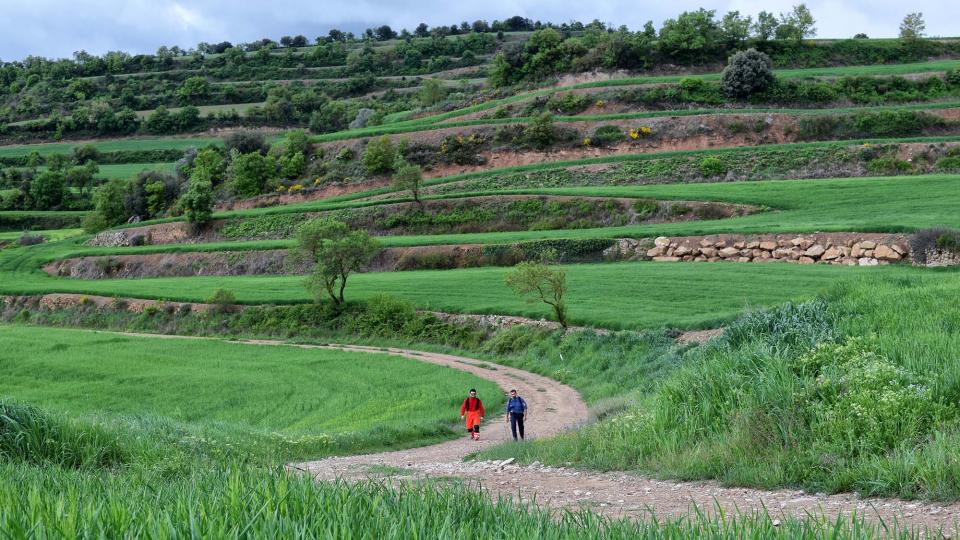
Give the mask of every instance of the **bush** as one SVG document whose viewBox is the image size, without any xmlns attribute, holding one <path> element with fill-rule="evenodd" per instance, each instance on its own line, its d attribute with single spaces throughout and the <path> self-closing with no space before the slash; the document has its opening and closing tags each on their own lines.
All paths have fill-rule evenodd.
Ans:
<svg viewBox="0 0 960 540">
<path fill-rule="evenodd" d="M 396 148 L 389 137 L 385 135 L 378 138 L 373 139 L 368 142 L 362 158 L 363 164 L 366 170 L 370 174 L 385 174 L 392 171 L 397 160 L 398 153 Z"/>
<path fill-rule="evenodd" d="M 270 146 L 266 141 L 263 133 L 254 131 L 237 131 L 224 138 L 224 144 L 228 154 L 235 150 L 241 154 L 247 154 L 257 152 L 266 155 L 269 150 Z"/>
<path fill-rule="evenodd" d="M 954 172 L 960 171 L 960 156 L 951 157 L 950 156 L 939 159 L 935 166 L 940 170 Z"/>
<path fill-rule="evenodd" d="M 723 175 L 727 173 L 727 167 L 723 161 L 716 157 L 706 157 L 701 159 L 698 165 L 698 169 L 703 176 L 709 178 Z"/>
<path fill-rule="evenodd" d="M 590 138 L 591 144 L 598 146 L 605 146 L 615 144 L 623 140 L 624 138 L 624 133 L 618 126 L 612 125 L 598 126 Z"/>
<path fill-rule="evenodd" d="M 912 166 L 908 161 L 900 160 L 893 156 L 884 156 L 867 162 L 867 168 L 871 173 L 880 174 L 895 174 L 909 172 Z"/>
<path fill-rule="evenodd" d="M 26 246 L 37 245 L 42 243 L 46 241 L 45 237 L 41 235 L 33 235 L 25 233 L 18 240 L 18 246 Z"/>
<path fill-rule="evenodd" d="M 730 58 L 727 66 L 723 71 L 721 77 L 721 89 L 725 95 L 731 98 L 745 98 L 755 93 L 764 91 L 774 82 L 773 63 L 769 56 L 754 49 L 736 53 Z"/>
<path fill-rule="evenodd" d="M 263 193 L 269 182 L 275 178 L 277 173 L 276 160 L 271 156 L 265 156 L 259 152 L 243 153 L 233 150 L 231 156 L 231 161 L 228 171 L 230 179 L 230 186 L 233 193 L 241 197 L 252 197 Z"/>
<path fill-rule="evenodd" d="M 547 112 L 537 115 L 524 129 L 524 141 L 531 146 L 538 149 L 544 149 L 553 144 L 556 140 L 556 131 L 554 125 L 553 115 Z"/>
<path fill-rule="evenodd" d="M 211 305 L 211 310 L 215 313 L 221 314 L 231 312 L 235 310 L 236 299 L 234 294 L 232 291 L 221 288 L 216 290 L 212 296 L 205 302 Z"/>
<path fill-rule="evenodd" d="M 953 69 L 945 72 L 944 78 L 947 84 L 954 86 L 960 86 L 960 69 Z"/>
<path fill-rule="evenodd" d="M 937 251 L 948 251 L 954 253 L 960 253 L 960 231 L 946 228 L 932 228 L 917 232 L 910 238 L 910 254 L 914 262 L 923 265 L 928 263 L 928 255 Z"/>
<path fill-rule="evenodd" d="M 659 205 L 656 200 L 648 199 L 639 199 L 634 202 L 632 206 L 638 220 L 643 220 L 648 218 L 659 210 Z"/>
</svg>

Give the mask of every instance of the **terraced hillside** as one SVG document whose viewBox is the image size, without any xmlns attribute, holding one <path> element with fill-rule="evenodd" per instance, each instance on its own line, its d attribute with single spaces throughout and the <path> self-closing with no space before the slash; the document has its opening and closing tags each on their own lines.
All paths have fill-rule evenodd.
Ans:
<svg viewBox="0 0 960 540">
<path fill-rule="evenodd" d="M 156 525 L 155 534 L 181 530 L 174 506 L 200 482 L 270 507 L 280 492 L 336 508 L 348 497 L 404 505 L 423 492 L 348 484 L 315 485 L 273 468 L 286 462 L 432 443 L 452 437 L 460 388 L 477 384 L 492 410 L 502 407 L 498 387 L 475 374 L 516 367 L 571 386 L 591 409 L 589 425 L 529 444 L 482 447 L 481 459 L 514 460 L 523 465 L 615 471 L 663 479 L 716 481 L 731 486 L 889 497 L 891 511 L 846 519 L 844 510 L 826 514 L 845 535 L 872 534 L 879 520 L 948 530 L 953 506 L 933 521 L 902 513 L 901 498 L 956 504 L 960 494 L 954 461 L 960 446 L 960 368 L 957 363 L 960 315 L 960 51 L 955 40 L 836 40 L 750 38 L 693 55 L 665 49 L 671 26 L 651 37 L 579 24 L 543 28 L 511 19 L 495 30 L 476 24 L 428 37 L 320 38 L 314 47 L 290 37 L 289 45 L 210 46 L 195 52 L 5 65 L 0 154 L 0 327 L 12 352 L 0 364 L 14 376 L 0 385 L 0 436 L 0 500 L 53 519 L 9 487 L 19 481 L 40 494 L 57 482 L 141 503 L 135 487 L 164 481 L 176 495 L 161 502 L 173 525 Z M 335 342 L 469 355 L 474 376 L 368 354 L 288 350 L 232 355 L 237 344 L 94 334 L 77 329 L 319 344 Z M 533 510 L 510 523 L 528 536 L 534 523 L 551 534 L 717 531 L 727 525 L 711 512 L 676 523 L 609 522 L 588 512 L 554 522 Z M 744 94 L 731 93 L 727 53 L 748 48 L 770 71 L 765 83 Z M 826 522 L 789 516 L 779 531 L 759 504 L 736 530 L 818 536 Z M 65 448 L 80 445 L 72 462 L 39 439 L 35 448 L 4 437 L 29 424 Z M 505 509 L 458 487 L 428 491 L 440 504 L 457 495 L 491 515 Z M 279 509 L 267 524 L 243 503 L 232 509 L 263 533 L 297 521 Z M 397 459 L 365 471 L 398 480 L 442 469 L 396 468 Z M 83 506 L 85 532 L 123 533 L 126 526 L 98 524 L 95 507 Z M 598 64 L 618 39 L 636 53 Z M 29 526 L 0 503 L 0 526 Z M 601 501 L 606 515 L 631 515 L 623 501 Z M 601 500 L 555 503 L 576 510 L 600 508 Z M 215 519 L 203 525 L 214 534 L 231 529 Z M 104 346 L 125 351 L 107 363 Z M 227 513 L 212 494 L 211 514 Z M 127 517 L 150 512 L 129 506 Z"/>
</svg>

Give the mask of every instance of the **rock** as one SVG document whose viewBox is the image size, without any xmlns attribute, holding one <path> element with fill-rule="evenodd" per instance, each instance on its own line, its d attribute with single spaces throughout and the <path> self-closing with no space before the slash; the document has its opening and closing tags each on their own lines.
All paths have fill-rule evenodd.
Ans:
<svg viewBox="0 0 960 540">
<path fill-rule="evenodd" d="M 877 259 L 869 257 L 862 257 L 858 259 L 858 266 L 876 266 L 880 263 Z"/>
<path fill-rule="evenodd" d="M 733 247 L 742 250 L 746 247 L 746 243 L 743 241 L 739 241 L 734 243 Z"/>
<path fill-rule="evenodd" d="M 700 253 L 704 256 L 710 258 L 710 257 L 714 257 L 717 255 L 717 251 L 715 248 L 711 247 L 705 247 L 700 249 Z"/>
<path fill-rule="evenodd" d="M 818 258 L 825 253 L 826 249 L 822 245 L 818 244 L 814 244 L 804 251 L 804 255 L 808 257 L 814 258 Z"/>
<path fill-rule="evenodd" d="M 875 249 L 877 245 L 876 242 L 866 240 L 860 242 L 862 249 L 866 250 L 870 250 Z"/>
<path fill-rule="evenodd" d="M 752 258 L 747 256 L 742 256 L 737 259 L 737 262 L 745 263 L 746 262 L 751 262 L 752 260 Z"/>
<path fill-rule="evenodd" d="M 738 256 L 740 255 L 740 250 L 736 248 L 730 247 L 726 247 L 719 250 L 719 255 L 724 258 L 728 258 Z"/>
<path fill-rule="evenodd" d="M 759 257 L 761 259 L 767 260 L 772 258 L 771 252 L 767 251 L 761 251 Z"/>
<path fill-rule="evenodd" d="M 841 250 L 836 247 L 831 247 L 824 252 L 819 258 L 823 261 L 834 261 L 842 256 Z"/>
<path fill-rule="evenodd" d="M 854 266 L 858 264 L 858 259 L 851 257 L 844 257 L 840 262 L 840 264 L 851 266 Z"/>
<path fill-rule="evenodd" d="M 680 257 L 670 256 L 656 256 L 652 258 L 653 261 L 662 262 L 678 262 L 682 259 Z"/>
<path fill-rule="evenodd" d="M 676 248 L 673 255 L 678 256 L 684 256 L 688 255 L 692 253 L 692 249 L 685 245 L 683 245 Z"/>
<path fill-rule="evenodd" d="M 646 255 L 649 257 L 657 257 L 663 255 L 665 252 L 665 248 L 661 247 L 655 247 L 646 251 Z"/>
<path fill-rule="evenodd" d="M 715 244 L 713 242 L 707 239 L 702 239 L 698 242 L 700 246 L 705 248 L 710 247 L 711 247 Z"/>
<path fill-rule="evenodd" d="M 815 262 L 816 261 L 812 258 L 808 256 L 802 256 L 798 258 L 798 263 L 803 264 L 814 264 Z"/>
<path fill-rule="evenodd" d="M 779 247 L 777 242 L 771 241 L 764 241 L 759 243 L 759 249 L 769 251 L 773 251 Z"/>
<path fill-rule="evenodd" d="M 855 258 L 859 258 L 863 256 L 864 249 L 861 243 L 857 241 L 852 247 L 850 252 L 850 256 Z"/>
<path fill-rule="evenodd" d="M 654 246 L 665 248 L 669 247 L 671 242 L 669 238 L 661 236 L 662 237 L 657 237 L 654 241 Z"/>
<path fill-rule="evenodd" d="M 874 257 L 881 260 L 886 261 L 898 261 L 902 258 L 901 255 L 894 250 L 890 247 L 885 245 L 878 245 L 874 251 Z"/>
<path fill-rule="evenodd" d="M 896 252 L 900 255 L 903 256 L 907 255 L 907 249 L 903 247 L 898 244 L 893 244 L 890 246 L 892 250 Z"/>
<path fill-rule="evenodd" d="M 748 249 L 754 250 L 760 247 L 760 242 L 756 241 L 751 241 L 747 243 L 745 247 Z"/>
</svg>

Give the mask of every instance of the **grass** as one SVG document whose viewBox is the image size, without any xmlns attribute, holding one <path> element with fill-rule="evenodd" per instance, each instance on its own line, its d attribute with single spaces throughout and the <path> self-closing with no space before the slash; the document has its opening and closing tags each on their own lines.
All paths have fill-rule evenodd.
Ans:
<svg viewBox="0 0 960 540">
<path fill-rule="evenodd" d="M 202 147 L 210 144 L 221 145 L 223 141 L 219 138 L 203 137 L 159 137 L 155 138 L 133 138 L 105 140 L 90 143 L 103 153 L 110 152 L 160 150 L 168 149 L 185 150 L 192 147 Z M 36 144 L 29 144 L 0 146 L 0 157 L 6 158 L 28 155 L 35 151 L 42 156 L 61 153 L 70 153 L 74 147 L 87 143 L 40 143 Z"/>
<path fill-rule="evenodd" d="M 865 495 L 954 501 L 960 498 L 960 487 L 954 457 L 960 442 L 957 420 L 960 416 L 960 365 L 957 361 L 960 281 L 956 272 L 845 281 L 826 292 L 818 301 L 749 314 L 729 327 L 725 336 L 707 346 L 688 351 L 671 374 L 628 406 L 628 411 L 571 435 L 518 448 L 499 448 L 484 458 L 516 457 L 556 464 L 569 463 L 588 468 L 634 470 L 677 479 L 715 479 L 727 484 L 769 488 L 787 486 L 818 492 L 856 491 Z M 656 351 L 632 360 L 650 362 L 663 352 Z"/>
<path fill-rule="evenodd" d="M 27 232 L 31 235 L 40 235 L 46 237 L 50 241 L 56 241 L 66 239 L 83 234 L 83 229 L 56 229 L 54 230 L 32 230 Z M 18 231 L 4 232 L 0 231 L 0 240 L 17 240 L 25 233 Z"/>
<path fill-rule="evenodd" d="M 152 418 L 175 425 L 193 437 L 235 446 L 244 453 L 271 462 L 424 443 L 453 435 L 460 400 L 467 388 L 476 387 L 489 396 L 493 407 L 501 393 L 495 384 L 455 370 L 382 354 L 239 344 L 213 340 L 144 338 L 75 330 L 0 325 L 0 337 L 5 345 L 0 355 L 5 374 L 0 384 L 0 397 L 31 403 L 53 412 L 83 418 Z"/>
<path fill-rule="evenodd" d="M 608 263 L 566 266 L 569 289 L 568 301 L 571 322 L 610 328 L 641 328 L 671 326 L 685 328 L 712 327 L 734 317 L 745 308 L 810 297 L 837 280 L 856 275 L 880 276 L 913 274 L 921 271 L 905 267 L 891 267 L 867 269 L 818 265 L 814 266 L 713 263 Z M 208 298 L 219 288 L 229 288 L 241 303 L 258 304 L 306 302 L 310 300 L 301 276 L 259 276 L 84 280 L 53 278 L 38 272 L 11 273 L 0 285 L 0 294 L 24 295 L 63 292 L 198 302 Z M 504 268 L 488 267 L 461 270 L 371 273 L 351 277 L 346 296 L 355 299 L 368 298 L 385 292 L 411 300 L 418 308 L 453 312 L 511 314 L 541 318 L 549 311 L 539 304 L 527 304 L 511 292 L 503 283 Z"/>
<path fill-rule="evenodd" d="M 213 116 L 218 112 L 234 110 L 242 117 L 246 116 L 248 109 L 255 106 L 262 107 L 265 102 L 255 102 L 231 104 L 207 105 L 200 105 L 196 106 L 202 116 Z M 148 117 L 155 109 L 136 111 L 137 116 L 142 119 Z M 180 110 L 184 107 L 172 107 L 167 110 L 172 113 Z"/>
</svg>

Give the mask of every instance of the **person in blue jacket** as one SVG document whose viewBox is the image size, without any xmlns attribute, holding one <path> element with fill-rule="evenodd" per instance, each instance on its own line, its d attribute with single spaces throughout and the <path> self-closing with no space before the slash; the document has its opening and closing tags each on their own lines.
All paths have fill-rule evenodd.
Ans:
<svg viewBox="0 0 960 540">
<path fill-rule="evenodd" d="M 527 404 L 523 398 L 518 395 L 516 389 L 510 390 L 510 397 L 507 403 L 507 419 L 510 423 L 512 435 L 515 442 L 518 440 L 518 430 L 520 440 L 524 440 L 524 421 L 527 410 Z"/>
</svg>

